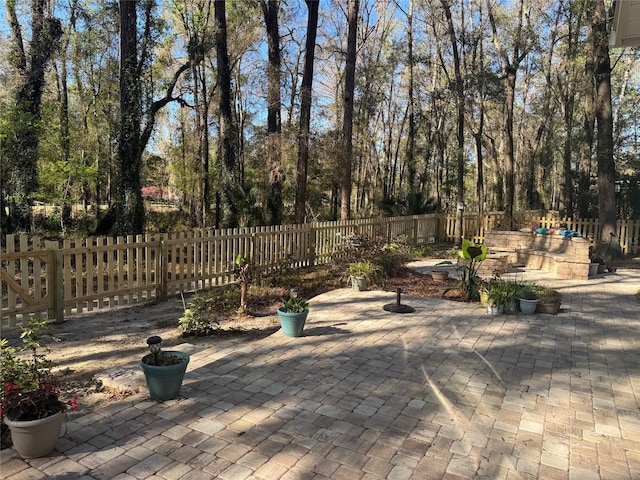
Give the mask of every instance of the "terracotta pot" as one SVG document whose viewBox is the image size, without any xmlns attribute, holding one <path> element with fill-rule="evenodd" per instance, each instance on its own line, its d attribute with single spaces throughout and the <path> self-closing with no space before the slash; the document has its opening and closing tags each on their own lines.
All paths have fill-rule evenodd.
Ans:
<svg viewBox="0 0 640 480">
<path fill-rule="evenodd" d="M 449 276 L 449 272 L 447 271 L 432 271 L 431 274 L 433 280 L 436 281 L 441 282 L 446 280 Z"/>
<path fill-rule="evenodd" d="M 57 439 L 60 435 L 61 427 L 65 417 L 63 411 L 42 419 L 27 421 L 15 421 L 5 418 L 4 423 L 9 427 L 14 450 L 23 458 L 36 458 L 45 456 L 55 449 Z"/>
</svg>

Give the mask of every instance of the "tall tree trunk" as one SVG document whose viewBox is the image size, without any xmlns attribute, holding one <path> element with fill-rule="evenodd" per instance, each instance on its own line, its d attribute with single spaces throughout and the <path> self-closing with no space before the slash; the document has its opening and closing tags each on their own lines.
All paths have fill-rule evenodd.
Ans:
<svg viewBox="0 0 640 480">
<path fill-rule="evenodd" d="M 342 220 L 346 220 L 350 218 L 351 205 L 352 155 L 353 114 L 354 108 L 355 76 L 357 29 L 357 24 L 359 8 L 359 0 L 349 0 L 348 13 L 348 36 L 345 75 L 344 108 L 344 112 L 342 133 L 343 147 L 343 153 L 342 176 L 340 180 L 341 190 L 341 212 L 340 216 Z"/>
<path fill-rule="evenodd" d="M 514 202 L 515 196 L 515 177 L 514 170 L 515 158 L 513 132 L 514 110 L 517 68 L 507 68 L 505 83 L 506 88 L 505 113 L 502 135 L 502 146 L 501 150 L 504 170 L 504 189 L 505 193 L 504 204 L 504 228 L 511 229 L 513 225 Z"/>
<path fill-rule="evenodd" d="M 192 71 L 194 86 L 194 99 L 196 114 L 196 130 L 198 139 L 196 187 L 193 192 L 194 196 L 192 204 L 192 225 L 200 228 L 209 226 L 210 194 L 209 163 L 209 135 L 208 128 L 209 106 L 209 96 L 207 92 L 207 83 L 205 66 L 199 63 L 192 65 Z"/>
<path fill-rule="evenodd" d="M 456 199 L 457 200 L 454 230 L 454 246 L 459 247 L 462 243 L 464 207 L 465 194 L 464 189 L 464 120 L 465 111 L 464 90 L 464 85 L 461 71 L 459 51 L 450 8 L 448 0 L 441 0 L 447 22 L 448 32 L 450 42 L 453 54 L 455 78 L 455 97 L 457 118 L 456 121 L 456 136 L 457 140 L 456 155 L 456 163 L 457 169 L 456 186 L 457 190 Z"/>
<path fill-rule="evenodd" d="M 407 167 L 409 204 L 417 203 L 416 174 L 415 147 L 415 111 L 414 88 L 414 67 L 415 62 L 413 52 L 413 22 L 414 4 L 413 0 L 409 0 L 409 11 L 407 17 L 408 67 L 408 123 L 409 121 L 406 151 L 406 163 Z M 419 213 L 410 211 L 409 213 Z"/>
<path fill-rule="evenodd" d="M 578 193 L 577 200 L 578 216 L 581 218 L 589 218 L 591 201 L 590 196 L 591 178 L 593 167 L 593 160 L 592 158 L 594 141 L 594 133 L 596 117 L 595 84 L 595 76 L 593 72 L 595 71 L 594 60 L 591 55 L 586 55 L 585 64 L 585 71 L 584 104 L 583 135 L 582 133 L 579 152 L 580 156 L 579 166 Z"/>
<path fill-rule="evenodd" d="M 230 228 L 239 226 L 240 193 L 242 186 L 238 184 L 239 178 L 236 157 L 236 147 L 237 137 L 235 133 L 232 113 L 231 98 L 231 70 L 227 47 L 226 8 L 224 0 L 215 0 L 214 6 L 216 27 L 215 36 L 217 59 L 217 79 L 220 91 L 219 102 L 219 134 L 218 157 L 222 163 L 220 170 L 222 178 L 220 191 L 222 212 L 217 214 L 217 222 L 222 222 L 223 226 Z"/>
<path fill-rule="evenodd" d="M 69 40 L 69 33 L 67 32 L 64 42 L 60 49 L 61 54 L 59 71 L 56 66 L 56 75 L 58 90 L 59 116 L 60 128 L 59 126 L 60 142 L 64 164 L 68 166 L 70 159 L 70 141 L 69 118 L 68 80 L 67 69 L 67 51 Z M 63 191 L 62 197 L 61 228 L 64 233 L 71 222 L 72 205 L 71 198 L 71 191 L 72 175 L 70 169 Z"/>
<path fill-rule="evenodd" d="M 494 44 L 501 58 L 505 72 L 504 82 L 505 90 L 505 111 L 502 135 L 501 154 L 503 164 L 504 180 L 504 221 L 503 228 L 510 230 L 513 226 L 513 219 L 515 195 L 515 156 L 513 134 L 514 110 L 517 72 L 521 63 L 527 55 L 531 46 L 526 44 L 524 28 L 525 13 L 524 8 L 524 0 L 519 0 L 518 9 L 518 22 L 515 33 L 510 36 L 513 40 L 511 58 L 502 43 L 502 38 L 498 33 L 496 21 L 491 6 L 488 11 L 489 20 L 492 30 Z"/>
<path fill-rule="evenodd" d="M 142 233 L 144 229 L 144 207 L 141 191 L 140 173 L 141 167 L 141 149 L 140 128 L 142 115 L 141 110 L 141 88 L 138 67 L 137 22 L 137 14 L 136 10 L 137 2 L 125 0 L 119 0 L 120 14 L 120 118 L 118 148 L 118 177 L 116 195 L 114 233 L 121 235 L 129 234 Z"/>
<path fill-rule="evenodd" d="M 310 125 L 315 49 L 318 19 L 318 0 L 306 0 L 308 11 L 307 34 L 305 48 L 305 62 L 301 90 L 300 123 L 298 139 L 298 153 L 296 173 L 295 212 L 295 222 L 299 224 L 304 223 L 307 196 Z"/>
<path fill-rule="evenodd" d="M 267 220 L 270 225 L 276 225 L 282 223 L 282 210 L 283 206 L 282 191 L 284 173 L 282 165 L 281 144 L 281 63 L 278 20 L 279 0 L 260 0 L 264 16 L 268 41 L 268 70 L 267 74 L 268 88 L 267 98 L 268 110 L 267 123 L 268 127 L 267 140 L 267 153 L 266 166 L 269 189 L 267 200 Z"/>
<path fill-rule="evenodd" d="M 7 232 L 19 230 L 30 231 L 32 226 L 32 196 L 38 188 L 37 167 L 37 160 L 39 140 L 38 131 L 41 118 L 41 100 L 45 82 L 45 69 L 55 50 L 62 31 L 60 20 L 47 16 L 45 9 L 48 3 L 44 0 L 31 0 L 31 38 L 27 52 L 24 47 L 22 31 L 16 12 L 16 1 L 6 2 L 6 13 L 11 32 L 11 62 L 18 78 L 18 84 L 15 95 L 15 104 L 10 115 L 12 132 L 4 138 L 0 146 L 2 156 L 8 160 L 9 170 L 3 180 L 2 193 L 3 199 L 0 217 L 0 231 Z M 8 205 L 9 217 L 5 216 L 4 205 Z"/>
<path fill-rule="evenodd" d="M 591 17 L 592 53 L 595 69 L 597 136 L 597 143 L 596 152 L 598 168 L 598 204 L 600 237 L 601 245 L 605 245 L 610 253 L 620 253 L 620 247 L 617 236 L 615 185 L 615 164 L 613 156 L 613 124 L 611 90 L 611 69 L 608 42 L 609 35 L 607 29 L 604 0 L 592 0 L 593 8 Z"/>
</svg>

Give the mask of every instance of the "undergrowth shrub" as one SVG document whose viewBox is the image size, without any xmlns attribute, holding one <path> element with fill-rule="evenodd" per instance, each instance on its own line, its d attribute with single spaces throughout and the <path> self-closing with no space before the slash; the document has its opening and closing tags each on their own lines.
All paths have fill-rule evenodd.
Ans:
<svg viewBox="0 0 640 480">
<path fill-rule="evenodd" d="M 382 235 L 370 236 L 353 232 L 338 248 L 332 257 L 332 265 L 345 271 L 347 265 L 362 262 L 371 262 L 380 267 L 382 273 L 373 282 L 381 284 L 388 276 L 393 276 L 409 261 L 416 257 L 406 235 L 400 235 L 388 242 Z"/>
<path fill-rule="evenodd" d="M 184 314 L 179 320 L 178 328 L 183 336 L 204 336 L 214 334 L 220 327 L 219 315 L 223 315 L 235 310 L 235 307 L 240 300 L 240 292 L 236 285 L 231 285 L 213 289 L 202 294 L 195 294 L 187 307 L 183 297 Z"/>
</svg>

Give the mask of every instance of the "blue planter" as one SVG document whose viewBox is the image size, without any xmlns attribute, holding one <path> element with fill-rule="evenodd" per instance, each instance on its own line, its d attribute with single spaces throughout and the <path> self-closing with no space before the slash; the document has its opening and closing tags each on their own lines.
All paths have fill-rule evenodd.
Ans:
<svg viewBox="0 0 640 480">
<path fill-rule="evenodd" d="M 534 300 L 519 298 L 519 302 L 520 310 L 523 314 L 532 314 L 536 312 L 537 304 L 538 304 L 538 300 Z"/>
<path fill-rule="evenodd" d="M 176 351 L 163 351 L 162 354 L 167 355 L 174 355 L 184 360 L 180 364 L 161 366 L 148 365 L 144 362 L 152 357 L 151 353 L 142 358 L 141 365 L 143 370 L 151 398 L 158 401 L 170 400 L 176 398 L 179 394 L 182 383 L 190 357 L 187 353 Z"/>
<path fill-rule="evenodd" d="M 307 309 L 300 313 L 287 313 L 282 306 L 277 311 L 284 335 L 290 337 L 301 337 L 309 310 Z"/>
</svg>

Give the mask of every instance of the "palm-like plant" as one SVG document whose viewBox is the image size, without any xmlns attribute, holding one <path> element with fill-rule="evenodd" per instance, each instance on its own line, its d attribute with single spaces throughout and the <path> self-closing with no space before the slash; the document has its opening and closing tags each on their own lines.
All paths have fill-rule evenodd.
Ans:
<svg viewBox="0 0 640 480">
<path fill-rule="evenodd" d="M 458 262 L 455 266 L 460 279 L 460 286 L 463 291 L 463 297 L 465 301 L 469 301 L 478 295 L 479 287 L 478 287 L 482 280 L 477 273 L 482 261 L 486 260 L 487 252 L 487 247 L 483 244 L 477 244 L 464 238 L 460 248 L 457 252 Z M 451 261 L 438 262 L 438 265 L 454 265 Z"/>
</svg>

